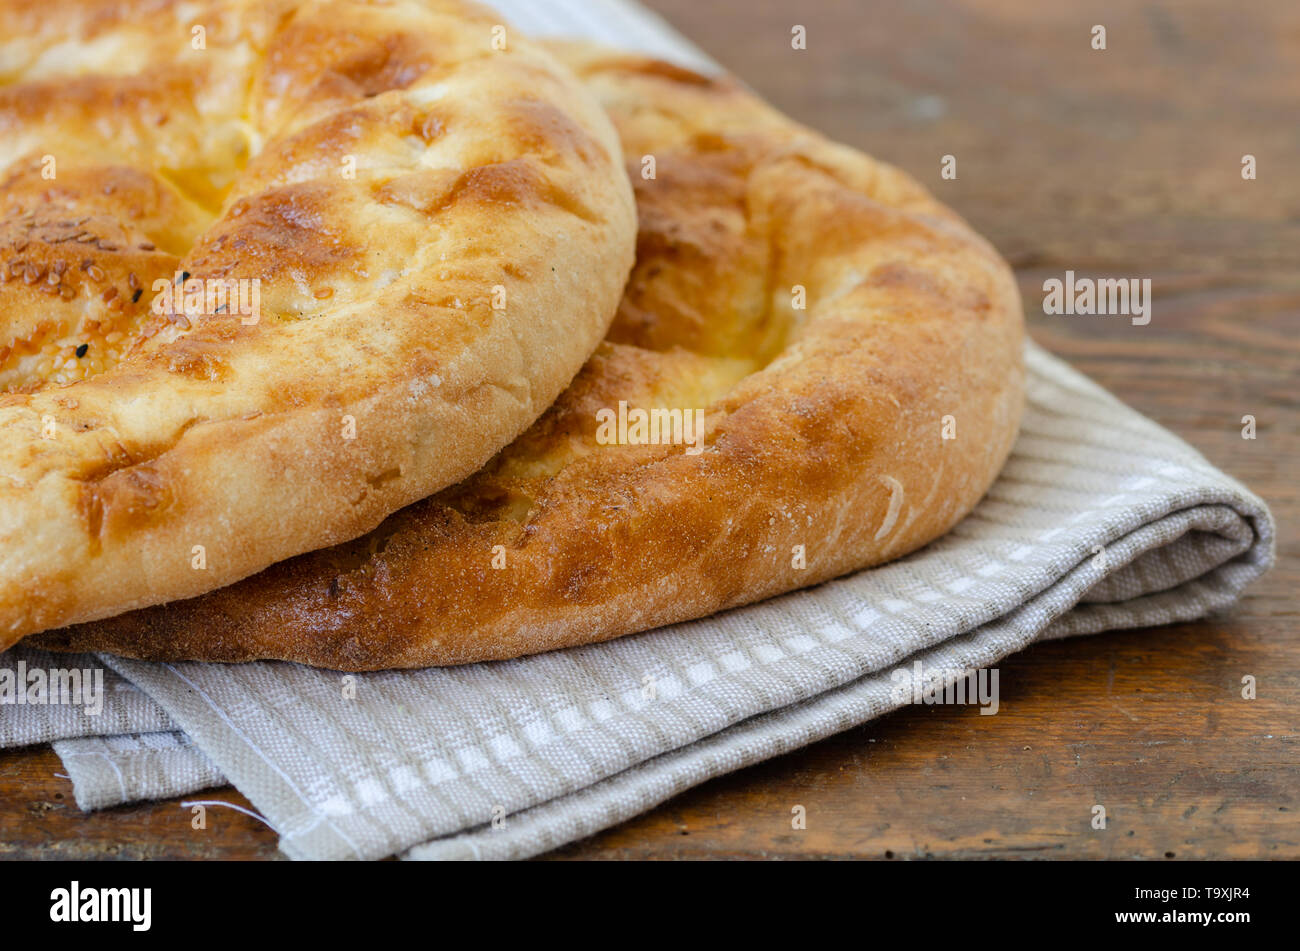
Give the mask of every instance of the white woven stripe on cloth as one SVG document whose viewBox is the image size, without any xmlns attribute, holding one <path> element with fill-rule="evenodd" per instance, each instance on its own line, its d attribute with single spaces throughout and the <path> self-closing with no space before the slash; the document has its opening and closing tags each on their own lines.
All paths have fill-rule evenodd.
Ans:
<svg viewBox="0 0 1300 951">
<path fill-rule="evenodd" d="M 165 798 L 226 784 L 224 776 L 183 732 L 165 731 L 58 740 L 52 744 L 73 782 L 77 805 L 84 810 L 100 809 L 142 800 Z"/>
<path fill-rule="evenodd" d="M 1167 431 L 1136 414 L 1054 358 L 1029 346 L 1029 405 L 1023 431 L 1003 475 L 974 513 L 945 538 L 899 562 L 754 606 L 601 645 L 470 668 L 357 675 L 355 699 L 345 699 L 343 675 L 284 664 L 160 665 L 103 657 L 158 703 L 191 740 L 152 750 L 136 740 L 120 751 L 91 738 L 62 740 L 80 802 L 101 803 L 188 792 L 223 772 L 280 832 L 285 853 L 300 858 L 379 857 L 409 850 L 412 858 L 523 857 L 560 845 L 626 818 L 695 783 L 857 724 L 892 707 L 890 671 L 918 659 L 943 667 L 985 667 L 1036 639 L 1191 619 L 1227 605 L 1272 562 L 1273 526 L 1262 502 Z M 620 35 L 617 23 L 645 15 L 617 1 L 546 0 L 507 10 L 523 26 L 578 33 L 585 22 L 606 40 L 639 47 L 672 35 L 655 26 Z"/>
</svg>

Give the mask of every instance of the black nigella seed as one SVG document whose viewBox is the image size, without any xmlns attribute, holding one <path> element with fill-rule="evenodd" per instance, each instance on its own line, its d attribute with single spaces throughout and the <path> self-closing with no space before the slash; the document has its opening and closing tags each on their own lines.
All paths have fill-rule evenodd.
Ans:
<svg viewBox="0 0 1300 951">
<path fill-rule="evenodd" d="M 182 276 L 181 283 L 183 284 L 188 281 L 191 275 L 189 271 L 183 271 Z"/>
<path fill-rule="evenodd" d="M 132 302 L 134 303 L 138 302 L 142 294 L 142 288 L 137 288 L 134 292 L 132 298 Z"/>
<path fill-rule="evenodd" d="M 76 348 L 75 352 L 76 358 L 81 358 L 85 356 L 88 350 L 88 343 L 83 343 Z"/>
</svg>

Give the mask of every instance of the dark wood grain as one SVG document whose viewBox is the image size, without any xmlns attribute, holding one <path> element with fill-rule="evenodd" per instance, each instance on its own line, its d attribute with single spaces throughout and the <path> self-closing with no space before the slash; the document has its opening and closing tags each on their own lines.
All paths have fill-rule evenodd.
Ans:
<svg viewBox="0 0 1300 951">
<path fill-rule="evenodd" d="M 704 858 L 1137 857 L 1150 859 L 1300 857 L 1300 610 L 1298 383 L 1300 356 L 1300 5 L 1286 0 L 1235 5 L 1207 0 L 1042 3 L 1038 0 L 916 0 L 906 3 L 650 0 L 670 21 L 782 109 L 830 135 L 907 168 L 989 237 L 1017 268 L 1032 334 L 1038 341 L 1189 442 L 1268 500 L 1279 523 L 1278 565 L 1231 612 L 1194 624 L 1111 634 L 1035 647 L 1001 664 L 1001 711 L 987 718 L 968 708 L 909 708 L 776 760 L 712 781 L 633 821 L 564 849 L 553 858 Z M 268 858 L 277 856 L 274 833 L 238 812 L 213 809 L 206 833 L 190 830 L 189 813 L 173 801 L 82 815 L 52 751 L 0 751 L 0 857 Z M 1047 317 L 1041 312 L 1042 280 L 1064 272 L 1152 279 L 1155 303 L 1149 327 L 1107 318 Z M 1239 165 L 1245 152 L 1258 157 L 1258 180 L 1242 181 Z M 1092 25 L 1107 26 L 1107 51 L 1089 48 Z M 1258 677 L 1258 699 L 1240 698 L 1242 675 Z M 808 50 L 789 48 L 794 24 L 807 27 Z M 939 178 L 944 154 L 957 157 L 957 181 Z M 1241 439 L 1241 416 L 1258 419 L 1258 439 Z M 1107 807 L 1108 829 L 1089 827 L 1094 804 Z M 807 830 L 791 829 L 791 807 L 807 808 Z M 228 788 L 202 796 L 249 805 Z"/>
</svg>

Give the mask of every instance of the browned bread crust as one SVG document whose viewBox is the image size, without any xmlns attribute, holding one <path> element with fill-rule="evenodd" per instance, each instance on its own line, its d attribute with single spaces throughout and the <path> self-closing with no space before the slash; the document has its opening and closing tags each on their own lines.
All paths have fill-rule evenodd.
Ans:
<svg viewBox="0 0 1300 951">
<path fill-rule="evenodd" d="M 732 81 L 706 79 L 660 63 L 580 47 L 565 54 L 610 111 L 629 159 L 640 215 L 638 258 L 613 328 L 572 385 L 531 429 L 468 481 L 397 513 L 366 537 L 284 562 L 241 584 L 191 600 L 42 636 L 41 647 L 107 650 L 141 658 L 225 661 L 276 658 L 347 670 L 467 663 L 593 642 L 744 604 L 904 555 L 947 531 L 976 504 L 1002 466 L 1017 430 L 1023 400 L 1022 315 L 1013 275 L 992 248 L 907 176 L 886 165 L 834 144 L 778 115 Z M 603 445 L 597 415 L 621 402 L 640 408 L 707 409 L 703 452 L 690 455 L 682 445 Z M 646 155 L 655 157 L 656 177 L 641 176 Z M 806 289 L 806 310 L 795 307 L 795 287 Z"/>
<path fill-rule="evenodd" d="M 636 213 L 617 138 L 603 110 L 570 72 L 477 6 L 442 0 L 376 5 L 344 1 L 0 0 L 0 649 L 33 632 L 201 594 L 294 555 L 354 538 L 395 510 L 469 475 L 534 421 L 567 385 L 607 331 L 633 258 Z"/>
</svg>

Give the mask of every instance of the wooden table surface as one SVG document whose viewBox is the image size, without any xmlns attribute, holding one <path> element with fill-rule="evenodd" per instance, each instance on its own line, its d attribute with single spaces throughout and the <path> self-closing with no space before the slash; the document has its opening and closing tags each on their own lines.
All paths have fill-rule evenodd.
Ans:
<svg viewBox="0 0 1300 951">
<path fill-rule="evenodd" d="M 784 757 L 705 784 L 643 816 L 553 854 L 554 858 L 985 857 L 1300 858 L 1300 694 L 1297 387 L 1300 366 L 1300 5 L 1290 0 L 1229 5 L 1216 0 L 1044 2 L 1040 0 L 919 0 L 903 3 L 838 0 L 650 0 L 671 22 L 785 111 L 832 136 L 907 168 L 987 235 L 1017 268 L 1033 338 L 1190 443 L 1268 500 L 1279 523 L 1278 565 L 1231 612 L 1200 622 L 1036 646 L 1002 663 L 1000 714 L 981 718 L 973 708 L 913 706 Z M 0 751 L 0 857 L 277 858 L 275 833 L 239 812 L 210 809 L 207 832 L 195 832 L 176 801 L 81 814 L 50 749 Z M 1098 276 L 1151 278 L 1155 298 L 1152 323 L 1043 315 L 1041 281 L 1069 269 Z M 943 155 L 957 157 L 957 180 L 940 179 Z M 1245 673 L 1258 678 L 1257 700 L 1239 696 Z M 1090 828 L 1093 804 L 1107 807 L 1108 828 Z M 791 28 L 807 27 L 807 50 L 791 50 Z M 1257 180 L 1242 180 L 1242 155 L 1256 156 Z M 1107 50 L 1091 49 L 1091 29 L 1106 26 Z M 1256 416 L 1257 439 L 1241 439 L 1241 418 Z M 232 788 L 202 796 L 249 806 Z M 807 829 L 791 829 L 791 807 L 807 810 Z"/>
</svg>

